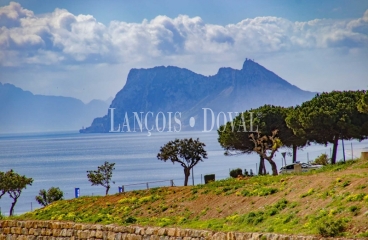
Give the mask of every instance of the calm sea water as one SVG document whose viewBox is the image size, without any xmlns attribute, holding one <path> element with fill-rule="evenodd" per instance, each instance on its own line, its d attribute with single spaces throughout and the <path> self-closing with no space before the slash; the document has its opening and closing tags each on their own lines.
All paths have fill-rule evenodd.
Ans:
<svg viewBox="0 0 368 240">
<path fill-rule="evenodd" d="M 176 138 L 198 138 L 205 143 L 209 158 L 198 164 L 194 170 L 194 184 L 200 184 L 205 174 L 215 174 L 217 179 L 223 179 L 229 177 L 229 169 L 240 168 L 252 169 L 255 173 L 259 157 L 255 154 L 235 156 L 224 156 L 222 149 L 217 141 L 217 131 L 207 133 L 197 132 L 163 133 L 152 133 L 151 137 L 144 133 L 92 134 L 80 134 L 75 132 L 5 135 L 0 135 L 0 171 L 6 171 L 10 169 L 34 179 L 34 183 L 22 192 L 15 209 L 15 214 L 20 214 L 41 207 L 34 199 L 40 189 L 47 189 L 53 186 L 58 187 L 63 191 L 66 199 L 74 198 L 74 188 L 79 187 L 81 195 L 104 195 L 104 188 L 100 186 L 91 186 L 87 178 L 86 170 L 94 170 L 105 161 L 116 163 L 112 178 L 115 183 L 110 190 L 110 194 L 118 193 L 118 186 L 125 185 L 125 190 L 144 189 L 147 182 L 164 181 L 157 183 L 149 183 L 149 187 L 168 186 L 173 179 L 175 186 L 183 185 L 184 178 L 183 169 L 180 165 L 161 161 L 156 158 L 159 149 L 167 142 Z M 298 161 L 305 162 L 312 160 L 322 153 L 330 153 L 331 146 L 313 145 L 298 152 Z M 360 152 L 368 146 L 367 141 L 360 142 L 354 141 L 345 141 L 345 151 L 347 160 L 352 157 L 351 144 L 353 144 L 354 157 L 360 156 Z M 5 194 L 0 201 L 1 213 L 8 215 L 11 199 Z M 281 154 L 277 153 L 275 158 L 279 169 L 282 165 Z M 342 150 L 340 142 L 337 158 L 342 159 Z M 291 157 L 287 157 L 287 163 L 291 162 Z M 281 152 L 290 150 L 281 148 Z M 267 170 L 271 170 L 267 163 Z M 188 183 L 192 184 L 192 177 Z"/>
</svg>

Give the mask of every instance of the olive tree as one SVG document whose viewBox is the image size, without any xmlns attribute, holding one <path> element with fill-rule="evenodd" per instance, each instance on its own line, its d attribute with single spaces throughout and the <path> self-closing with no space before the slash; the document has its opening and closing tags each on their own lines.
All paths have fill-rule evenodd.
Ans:
<svg viewBox="0 0 368 240">
<path fill-rule="evenodd" d="M 45 189 L 41 189 L 39 192 L 39 195 L 35 197 L 36 200 L 40 205 L 45 206 L 46 206 L 55 201 L 62 200 L 63 198 L 63 192 L 57 187 L 51 187 L 46 191 Z"/>
<path fill-rule="evenodd" d="M 202 159 L 207 159 L 207 153 L 204 148 L 206 146 L 204 143 L 200 142 L 198 138 L 195 140 L 191 139 L 184 138 L 186 139 L 175 139 L 174 141 L 170 141 L 160 148 L 160 151 L 157 156 L 158 159 L 164 161 L 170 160 L 173 164 L 177 161 L 184 169 L 184 175 L 185 177 L 184 182 L 184 186 L 187 186 L 190 174 L 190 170 L 199 162 L 204 160 Z"/>
<path fill-rule="evenodd" d="M 32 185 L 33 181 L 33 179 L 32 178 L 28 178 L 24 175 L 20 175 L 12 170 L 10 170 L 4 173 L 0 173 L 0 186 L 1 196 L 2 196 L 6 193 L 10 194 L 9 195 L 13 200 L 10 210 L 9 215 L 12 216 L 14 211 L 14 208 L 21 194 L 23 189 L 25 189 L 28 185 Z"/>
<path fill-rule="evenodd" d="M 106 190 L 105 192 L 107 196 L 110 188 L 110 184 L 111 182 L 114 184 L 116 183 L 113 181 L 111 181 L 112 175 L 113 170 L 115 170 L 114 166 L 116 164 L 114 163 L 110 163 L 106 161 L 105 162 L 103 165 L 99 166 L 98 167 L 97 171 L 95 170 L 87 171 L 88 175 L 87 173 L 88 180 L 92 183 L 92 186 L 96 185 L 100 185 L 106 188 Z"/>
</svg>

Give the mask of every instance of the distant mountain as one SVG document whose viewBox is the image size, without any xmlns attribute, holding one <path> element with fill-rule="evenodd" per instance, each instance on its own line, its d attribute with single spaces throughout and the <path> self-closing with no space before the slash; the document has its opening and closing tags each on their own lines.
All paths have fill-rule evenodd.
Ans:
<svg viewBox="0 0 368 240">
<path fill-rule="evenodd" d="M 28 91 L 24 91 L 20 88 L 16 87 L 11 84 L 4 84 L 0 83 L 0 133 L 22 132 L 51 131 L 76 130 L 90 123 L 94 117 L 105 113 L 109 105 L 106 102 L 98 100 L 93 100 L 89 103 L 85 104 L 81 101 L 77 99 L 69 97 L 35 95 Z"/>
<path fill-rule="evenodd" d="M 223 116 L 219 112 L 224 112 L 228 116 L 227 112 L 240 112 L 266 104 L 285 106 L 294 106 L 312 98 L 316 93 L 301 90 L 252 60 L 246 59 L 241 70 L 229 68 L 220 68 L 217 74 L 213 76 L 204 76 L 185 69 L 171 66 L 165 67 L 156 67 L 148 69 L 133 69 L 129 72 L 126 84 L 117 94 L 110 107 L 114 109 L 114 130 L 118 129 L 119 123 L 123 131 L 127 131 L 127 125 L 137 125 L 138 121 L 133 112 L 142 112 L 143 116 L 140 120 L 144 121 L 144 116 L 149 112 L 153 112 L 148 117 L 146 128 L 162 129 L 163 125 L 162 114 L 157 114 L 162 111 L 166 116 L 166 126 L 168 127 L 169 116 L 168 112 L 180 112 L 181 128 L 186 129 L 204 130 L 204 124 L 207 123 L 207 130 L 211 127 L 210 123 L 215 122 L 217 128 L 216 119 L 219 115 L 220 126 L 223 121 Z M 85 129 L 81 129 L 80 132 L 109 132 L 111 128 L 111 110 L 105 116 L 94 119 L 91 126 Z M 194 118 L 196 127 L 190 128 L 190 118 Z M 210 119 L 210 111 L 203 108 L 210 108 L 214 114 L 215 119 Z M 158 115 L 158 128 L 154 120 Z M 207 111 L 207 120 L 205 120 L 204 111 Z M 171 117 L 172 123 L 175 118 Z"/>
</svg>

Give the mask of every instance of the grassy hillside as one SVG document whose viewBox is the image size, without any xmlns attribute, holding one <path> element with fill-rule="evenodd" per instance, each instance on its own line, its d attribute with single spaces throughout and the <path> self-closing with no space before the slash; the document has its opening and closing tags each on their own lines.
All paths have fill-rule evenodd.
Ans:
<svg viewBox="0 0 368 240">
<path fill-rule="evenodd" d="M 347 163 L 329 166 L 317 171 L 296 175 L 262 176 L 240 179 L 230 179 L 218 181 L 205 185 L 182 187 L 164 187 L 107 196 L 83 197 L 77 199 L 58 201 L 44 208 L 33 211 L 13 218 L 21 219 L 58 220 L 106 224 L 113 223 L 126 225 L 131 224 L 163 226 L 178 226 L 187 228 L 208 229 L 220 231 L 270 232 L 285 233 L 317 234 L 328 236 L 338 235 L 368 237 L 368 161 L 348 161 Z"/>
</svg>

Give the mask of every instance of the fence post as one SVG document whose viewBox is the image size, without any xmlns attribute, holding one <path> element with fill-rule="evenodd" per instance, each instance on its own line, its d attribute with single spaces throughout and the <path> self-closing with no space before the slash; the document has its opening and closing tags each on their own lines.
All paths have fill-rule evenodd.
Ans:
<svg viewBox="0 0 368 240">
<path fill-rule="evenodd" d="M 351 147 L 352 159 L 353 161 L 353 144 L 351 142 Z"/>
<path fill-rule="evenodd" d="M 346 162 L 345 159 L 345 154 L 344 143 L 344 139 L 342 139 L 342 144 L 343 154 L 343 158 L 344 162 Z"/>
<path fill-rule="evenodd" d="M 122 187 L 122 193 L 124 193 L 124 184 Z"/>
</svg>

